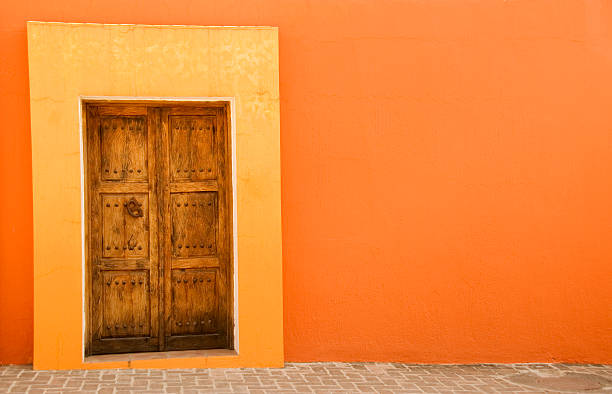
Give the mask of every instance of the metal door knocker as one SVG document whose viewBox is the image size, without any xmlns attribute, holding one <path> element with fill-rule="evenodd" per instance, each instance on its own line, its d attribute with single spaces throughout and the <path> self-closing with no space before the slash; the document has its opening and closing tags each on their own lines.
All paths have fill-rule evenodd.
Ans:
<svg viewBox="0 0 612 394">
<path fill-rule="evenodd" d="M 134 199 L 136 198 L 131 198 L 127 203 L 126 208 L 128 213 L 133 217 L 142 217 L 143 215 L 143 211 L 139 203 Z"/>
</svg>

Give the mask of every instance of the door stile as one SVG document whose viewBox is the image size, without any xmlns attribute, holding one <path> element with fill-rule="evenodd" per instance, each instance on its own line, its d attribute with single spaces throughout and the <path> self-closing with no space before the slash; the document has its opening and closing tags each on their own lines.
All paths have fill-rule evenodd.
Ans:
<svg viewBox="0 0 612 394">
<path fill-rule="evenodd" d="M 90 341 L 87 343 L 86 354 L 92 354 L 94 338 L 100 338 L 101 334 L 101 291 L 97 284 L 101 281 L 99 268 L 100 260 L 99 249 L 97 240 L 100 240 L 100 197 L 97 191 L 100 184 L 100 157 L 96 154 L 99 150 L 99 118 L 97 107 L 88 106 L 87 111 L 88 118 L 86 122 L 88 139 L 87 148 L 87 152 L 88 184 L 87 191 L 89 199 L 89 207 L 90 219 L 88 228 L 89 232 L 88 247 L 89 261 L 88 268 L 90 281 L 88 284 L 91 291 L 91 295 L 89 299 L 90 316 L 88 332 Z"/>
<path fill-rule="evenodd" d="M 158 110 L 154 108 L 147 108 L 148 137 L 147 141 L 148 145 L 148 171 L 149 175 L 148 192 L 149 196 L 150 228 L 149 236 L 150 240 L 150 254 L 149 258 L 150 266 L 150 277 L 151 329 L 151 338 L 158 338 L 157 349 L 159 351 L 160 325 L 159 327 L 160 301 L 159 297 L 160 293 L 159 289 L 160 285 L 159 258 L 160 254 L 158 236 L 159 232 L 158 213 L 158 200 L 157 185 L 158 183 L 156 174 L 158 170 L 158 165 L 156 161 L 158 125 Z"/>
<path fill-rule="evenodd" d="M 231 249 L 228 237 L 228 200 L 227 191 L 232 187 L 228 187 L 227 164 L 226 162 L 227 158 L 226 152 L 228 139 L 224 120 L 225 116 L 222 108 L 218 108 L 215 121 L 214 132 L 216 134 L 215 147 L 217 160 L 218 174 L 218 200 L 219 218 L 217 227 L 217 239 L 219 258 L 220 262 L 219 267 L 219 288 L 218 293 L 219 311 L 225 311 L 225 316 L 220 316 L 219 323 L 220 323 L 219 330 L 226 333 L 225 339 L 225 347 L 230 347 L 231 334 L 229 328 L 228 317 L 231 313 L 229 289 L 229 281 L 231 277 L 229 268 L 230 262 L 229 250 Z"/>
<path fill-rule="evenodd" d="M 159 181 L 161 185 L 159 189 L 160 207 L 160 220 L 163 225 L 160 235 L 160 243 L 163 259 L 162 264 L 163 280 L 164 286 L 162 295 L 164 307 L 160 320 L 164 328 L 161 350 L 166 350 L 166 342 L 170 328 L 170 321 L 172 301 L 171 298 L 171 275 L 172 271 L 171 260 L 171 240 L 172 229 L 170 217 L 170 193 L 169 158 L 169 130 L 168 119 L 169 109 L 165 108 L 161 108 L 159 122 L 159 145 L 158 155 L 160 163 L 158 174 Z"/>
<path fill-rule="evenodd" d="M 217 108 L 218 114 L 218 126 L 225 138 L 222 143 L 223 151 L 223 199 L 223 220 L 219 222 L 223 223 L 224 234 L 223 245 L 225 245 L 223 258 L 225 262 L 223 269 L 225 280 L 225 290 L 222 297 L 225 297 L 224 303 L 226 307 L 225 329 L 227 333 L 226 342 L 226 348 L 230 349 L 234 349 L 234 300 L 233 285 L 234 275 L 233 222 L 235 219 L 233 216 L 233 165 L 231 128 L 229 124 L 229 120 L 231 116 L 229 103 L 225 103 L 223 107 Z"/>
</svg>

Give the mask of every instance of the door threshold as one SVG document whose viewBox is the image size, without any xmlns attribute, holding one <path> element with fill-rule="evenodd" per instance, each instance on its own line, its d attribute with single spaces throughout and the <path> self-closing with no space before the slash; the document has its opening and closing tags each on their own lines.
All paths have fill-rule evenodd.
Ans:
<svg viewBox="0 0 612 394">
<path fill-rule="evenodd" d="M 190 350 L 176 351 L 154 352 L 127 353 L 115 354 L 110 354 L 87 356 L 84 359 L 84 363 L 120 362 L 129 362 L 139 360 L 156 360 L 182 358 L 199 358 L 220 357 L 237 356 L 238 354 L 235 350 L 227 349 L 207 349 L 205 350 Z"/>
</svg>

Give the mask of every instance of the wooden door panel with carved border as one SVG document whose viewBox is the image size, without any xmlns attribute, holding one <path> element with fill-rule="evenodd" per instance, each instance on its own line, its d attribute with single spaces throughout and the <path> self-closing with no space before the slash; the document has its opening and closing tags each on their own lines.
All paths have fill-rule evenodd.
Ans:
<svg viewBox="0 0 612 394">
<path fill-rule="evenodd" d="M 87 268 L 87 337 L 86 354 L 94 354 L 213 348 L 231 348 L 233 322 L 231 248 L 231 176 L 227 110 L 226 105 L 191 106 L 86 104 L 86 145 Z"/>
<path fill-rule="evenodd" d="M 90 281 L 87 292 L 89 303 L 87 354 L 159 350 L 159 302 L 158 297 L 159 273 L 157 231 L 157 197 L 155 191 L 155 164 L 155 109 L 143 107 L 107 106 L 88 106 L 86 112 L 87 181 L 88 219 L 88 269 Z"/>
<path fill-rule="evenodd" d="M 231 188 L 227 154 L 229 150 L 225 111 L 223 108 L 186 108 L 162 108 L 161 123 L 163 152 L 160 159 L 168 170 L 161 176 L 167 186 L 162 194 L 164 226 L 165 276 L 165 310 L 164 323 L 166 327 L 164 340 L 166 348 L 177 350 L 198 347 L 229 347 L 231 322 L 230 291 L 231 284 L 230 249 L 231 240 L 229 192 Z"/>
</svg>

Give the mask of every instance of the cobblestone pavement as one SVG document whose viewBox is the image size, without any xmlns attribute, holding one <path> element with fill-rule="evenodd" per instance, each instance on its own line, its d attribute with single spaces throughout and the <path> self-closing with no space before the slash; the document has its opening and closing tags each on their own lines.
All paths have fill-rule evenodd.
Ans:
<svg viewBox="0 0 612 394">
<path fill-rule="evenodd" d="M 612 365 L 522 364 L 440 365 L 421 365 L 386 363 L 287 363 L 283 369 L 195 369 L 165 370 L 145 369 L 80 371 L 33 371 L 30 366 L 0 366 L 0 392 L 56 393 L 61 392 L 106 393 L 291 393 L 299 392 L 332 393 L 367 392 L 391 393 L 512 392 L 589 392 L 612 393 Z M 525 385 L 533 383 L 544 384 L 545 388 Z"/>
</svg>

